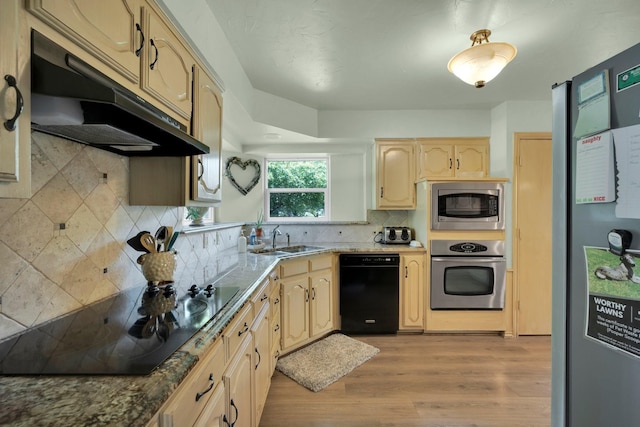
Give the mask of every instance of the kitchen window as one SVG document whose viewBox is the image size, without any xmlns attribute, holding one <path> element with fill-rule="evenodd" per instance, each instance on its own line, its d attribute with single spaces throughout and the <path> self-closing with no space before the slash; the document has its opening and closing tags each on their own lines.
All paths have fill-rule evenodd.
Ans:
<svg viewBox="0 0 640 427">
<path fill-rule="evenodd" d="M 325 221 L 329 220 L 330 205 L 329 172 L 330 164 L 328 156 L 323 158 L 266 159 L 266 185 L 265 201 L 266 221 Z"/>
</svg>

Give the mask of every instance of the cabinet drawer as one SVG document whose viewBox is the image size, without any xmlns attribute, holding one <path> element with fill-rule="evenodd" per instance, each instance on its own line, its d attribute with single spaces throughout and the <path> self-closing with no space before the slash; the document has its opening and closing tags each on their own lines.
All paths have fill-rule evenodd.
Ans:
<svg viewBox="0 0 640 427">
<path fill-rule="evenodd" d="M 252 296 L 251 301 L 253 305 L 253 311 L 255 317 L 265 306 L 269 304 L 269 299 L 271 291 L 271 282 L 267 277 L 262 283 L 254 292 Z"/>
<path fill-rule="evenodd" d="M 206 407 L 210 398 L 214 394 L 214 390 L 222 386 L 223 382 L 222 376 L 225 366 L 225 358 L 224 347 L 221 341 L 218 341 L 196 366 L 195 370 L 190 373 L 170 399 L 168 403 L 161 412 L 160 419 L 162 426 L 189 426 L 194 424 L 199 415 Z"/>
<path fill-rule="evenodd" d="M 306 273 L 308 272 L 308 261 L 305 259 L 302 260 L 288 261 L 281 264 L 280 267 L 280 278 L 284 278 Z"/>
<path fill-rule="evenodd" d="M 332 264 L 332 255 L 323 255 L 321 256 L 314 257 L 309 260 L 309 271 L 315 271 L 324 269 L 331 268 Z"/>
<path fill-rule="evenodd" d="M 250 326 L 253 321 L 253 310 L 251 304 L 247 304 L 238 314 L 236 318 L 225 330 L 223 334 L 226 350 L 227 360 L 231 359 L 235 353 L 243 339 L 250 333 Z"/>
</svg>

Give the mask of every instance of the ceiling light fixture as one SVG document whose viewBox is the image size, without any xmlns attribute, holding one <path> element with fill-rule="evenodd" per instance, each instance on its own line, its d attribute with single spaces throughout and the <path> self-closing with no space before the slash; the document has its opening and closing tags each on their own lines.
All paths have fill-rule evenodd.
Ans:
<svg viewBox="0 0 640 427">
<path fill-rule="evenodd" d="M 487 29 L 481 29 L 473 33 L 470 37 L 472 41 L 471 47 L 464 50 L 456 55 L 449 61 L 448 66 L 449 71 L 465 82 L 478 88 L 484 87 L 486 83 L 490 81 L 497 76 L 508 63 L 516 56 L 517 50 L 513 45 L 503 42 L 489 42 L 489 38 L 491 31 Z"/>
</svg>

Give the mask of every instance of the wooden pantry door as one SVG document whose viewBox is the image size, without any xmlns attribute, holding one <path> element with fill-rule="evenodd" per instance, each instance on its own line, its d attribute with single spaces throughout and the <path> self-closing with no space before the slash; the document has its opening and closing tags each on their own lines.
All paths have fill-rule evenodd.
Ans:
<svg viewBox="0 0 640 427">
<path fill-rule="evenodd" d="M 513 204 L 513 245 L 515 289 L 516 303 L 513 307 L 516 311 L 516 335 L 550 335 L 551 331 L 552 238 L 551 234 L 552 220 L 552 142 L 550 133 L 515 133 L 515 148 Z"/>
</svg>

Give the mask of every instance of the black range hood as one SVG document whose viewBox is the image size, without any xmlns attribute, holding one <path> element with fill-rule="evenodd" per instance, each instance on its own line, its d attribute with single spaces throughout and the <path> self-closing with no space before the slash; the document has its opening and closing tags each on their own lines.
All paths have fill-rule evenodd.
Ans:
<svg viewBox="0 0 640 427">
<path fill-rule="evenodd" d="M 209 147 L 186 133 L 186 127 L 136 95 L 74 56 L 36 31 L 32 31 L 31 93 L 31 124 L 32 130 L 54 135 L 126 156 L 189 156 L 209 153 Z"/>
</svg>

